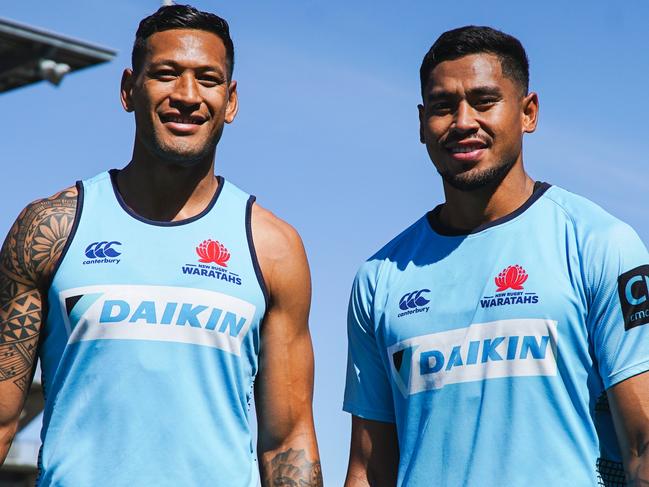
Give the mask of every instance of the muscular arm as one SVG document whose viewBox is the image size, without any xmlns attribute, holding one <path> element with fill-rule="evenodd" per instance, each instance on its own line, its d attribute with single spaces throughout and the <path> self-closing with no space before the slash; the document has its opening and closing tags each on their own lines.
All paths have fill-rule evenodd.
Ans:
<svg viewBox="0 0 649 487">
<path fill-rule="evenodd" d="M 323 483 L 312 413 L 313 377 L 313 352 L 307 323 L 310 304 L 310 276 L 305 253 L 300 238 L 292 228 L 255 204 L 253 208 L 253 236 L 265 282 L 270 296 L 269 305 L 262 327 L 260 363 L 255 392 L 258 426 L 258 452 L 262 485 L 266 487 L 321 487 Z"/>
<path fill-rule="evenodd" d="M 399 451 L 395 424 L 368 420 L 352 415 L 352 429 L 349 464 L 345 483 L 345 487 L 392 487 L 396 485 L 399 458 Z"/>
<path fill-rule="evenodd" d="M 609 402 L 624 463 L 627 485 L 634 487 L 649 486 L 649 371 L 630 378 L 612 387 L 608 392 Z"/>
<path fill-rule="evenodd" d="M 43 309 L 44 287 L 69 235 L 76 208 L 76 189 L 72 188 L 59 193 L 50 198 L 34 202 L 23 210 L 10 230 L 0 253 L 0 465 L 4 461 L 17 429 L 19 417 L 32 376 L 41 323 Z"/>
</svg>

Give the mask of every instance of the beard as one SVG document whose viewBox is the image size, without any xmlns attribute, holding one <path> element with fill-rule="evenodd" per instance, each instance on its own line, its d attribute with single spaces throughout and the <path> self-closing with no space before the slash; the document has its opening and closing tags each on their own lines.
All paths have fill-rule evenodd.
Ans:
<svg viewBox="0 0 649 487">
<path fill-rule="evenodd" d="M 498 186 L 507 175 L 515 164 L 516 158 L 502 162 L 497 166 L 479 171 L 468 171 L 456 174 L 451 174 L 448 172 L 442 172 L 438 170 L 438 172 L 445 182 L 454 188 L 461 191 L 473 191 L 488 187 L 494 188 Z"/>
<path fill-rule="evenodd" d="M 209 157 L 213 157 L 217 141 L 210 143 L 206 143 L 199 145 L 180 139 L 175 140 L 173 144 L 169 144 L 162 141 L 154 136 L 147 144 L 150 152 L 156 156 L 161 161 L 167 161 L 173 164 L 184 166 L 190 166 Z"/>
<path fill-rule="evenodd" d="M 144 129 L 140 131 L 136 129 L 136 136 L 138 140 L 147 151 L 161 162 L 186 167 L 192 166 L 205 160 L 206 158 L 213 159 L 217 145 L 222 135 L 223 128 L 222 125 L 214 136 L 207 140 L 198 141 L 183 137 L 176 137 L 166 138 L 153 127 L 145 125 Z"/>
</svg>

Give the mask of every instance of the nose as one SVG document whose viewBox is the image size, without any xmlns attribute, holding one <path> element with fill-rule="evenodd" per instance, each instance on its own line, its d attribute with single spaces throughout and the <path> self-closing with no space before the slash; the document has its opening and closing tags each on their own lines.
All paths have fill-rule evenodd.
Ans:
<svg viewBox="0 0 649 487">
<path fill-rule="evenodd" d="M 458 105 L 453 124 L 453 128 L 457 131 L 462 133 L 475 131 L 479 129 L 479 125 L 476 119 L 476 114 L 474 109 L 466 100 L 462 100 Z"/>
<path fill-rule="evenodd" d="M 172 104 L 177 103 L 186 106 L 191 106 L 200 105 L 201 101 L 198 84 L 196 79 L 191 73 L 185 72 L 177 79 L 173 90 L 170 95 L 170 100 Z"/>
</svg>

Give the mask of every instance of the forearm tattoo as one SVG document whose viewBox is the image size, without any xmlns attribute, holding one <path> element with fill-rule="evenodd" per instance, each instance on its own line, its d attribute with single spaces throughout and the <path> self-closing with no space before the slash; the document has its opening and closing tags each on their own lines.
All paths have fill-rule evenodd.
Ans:
<svg viewBox="0 0 649 487">
<path fill-rule="evenodd" d="M 28 388 L 40 330 L 42 315 L 42 287 L 48 280 L 55 264 L 60 256 L 71 229 L 75 214 L 77 194 L 75 189 L 68 189 L 46 199 L 35 202 L 23 210 L 10 230 L 0 253 L 0 382 L 11 381 L 24 392 Z"/>
<path fill-rule="evenodd" d="M 305 454 L 305 450 L 294 450 L 290 447 L 289 449 L 276 455 L 270 462 L 265 462 L 264 469 L 265 473 L 263 487 L 323 487 L 323 481 L 320 463 L 319 461 L 309 462 Z"/>
</svg>

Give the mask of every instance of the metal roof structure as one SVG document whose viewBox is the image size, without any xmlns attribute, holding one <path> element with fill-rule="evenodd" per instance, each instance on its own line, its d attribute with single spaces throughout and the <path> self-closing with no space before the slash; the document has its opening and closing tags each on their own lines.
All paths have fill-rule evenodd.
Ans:
<svg viewBox="0 0 649 487">
<path fill-rule="evenodd" d="M 116 51 L 71 38 L 52 33 L 6 19 L 0 18 L 0 93 L 4 92 L 43 80 L 47 80 L 54 84 L 59 84 L 64 75 L 74 71 L 112 60 L 116 56 Z"/>
</svg>

